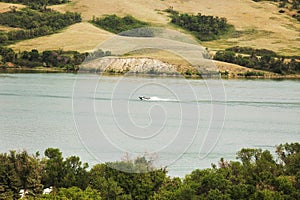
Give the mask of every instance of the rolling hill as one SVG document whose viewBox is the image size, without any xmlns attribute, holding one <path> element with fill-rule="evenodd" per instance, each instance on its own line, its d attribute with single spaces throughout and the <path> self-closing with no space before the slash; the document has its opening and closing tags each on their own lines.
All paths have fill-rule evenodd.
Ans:
<svg viewBox="0 0 300 200">
<path fill-rule="evenodd" d="M 251 0 L 213 0 L 209 1 L 199 0 L 126 0 L 112 0 L 108 1 L 100 0 L 74 0 L 68 4 L 52 6 L 51 8 L 62 12 L 69 11 L 74 11 L 82 13 L 83 22 L 68 28 L 61 33 L 35 39 L 20 42 L 11 46 L 13 49 L 18 50 L 30 49 L 34 46 L 38 49 L 45 49 L 49 48 L 53 49 L 62 48 L 66 50 L 73 49 L 81 51 L 86 51 L 91 50 L 91 44 L 97 45 L 112 35 L 108 32 L 91 27 L 86 22 L 92 18 L 114 13 L 123 16 L 129 14 L 138 19 L 149 22 L 156 26 L 177 29 L 168 23 L 169 19 L 166 13 L 161 11 L 172 6 L 173 9 L 181 12 L 194 13 L 200 12 L 207 15 L 212 15 L 226 18 L 230 24 L 234 25 L 237 31 L 236 33 L 227 37 L 215 41 L 205 42 L 201 42 L 202 45 L 211 49 L 222 49 L 233 46 L 246 46 L 269 49 L 284 55 L 300 55 L 300 23 L 288 15 L 279 13 L 277 6 L 269 2 L 255 2 Z M 64 45 L 62 46 L 61 41 L 57 38 L 70 38 L 69 41 L 64 40 Z M 87 42 L 90 45 L 82 45 Z"/>
<path fill-rule="evenodd" d="M 300 55 L 300 23 L 295 19 L 284 13 L 279 13 L 277 5 L 269 1 L 257 2 L 250 0 L 212 0 L 208 1 L 200 0 L 112 0 L 108 1 L 100 0 L 73 0 L 67 4 L 48 6 L 55 10 L 62 12 L 70 11 L 74 12 L 78 12 L 82 14 L 83 21 L 68 27 L 58 33 L 50 35 L 22 41 L 8 46 L 17 51 L 30 50 L 34 48 L 41 51 L 51 49 L 76 50 L 80 52 L 90 51 L 106 40 L 115 35 L 91 24 L 87 22 L 94 17 L 99 17 L 110 14 L 116 14 L 120 16 L 131 15 L 140 20 L 145 21 L 155 26 L 177 30 L 186 34 L 186 32 L 169 23 L 170 19 L 167 13 L 162 11 L 171 8 L 177 11 L 193 14 L 201 13 L 205 15 L 211 15 L 226 18 L 229 24 L 233 24 L 236 30 L 217 40 L 204 42 L 199 42 L 202 46 L 206 47 L 212 52 L 234 46 L 246 46 L 256 48 L 262 48 L 271 50 L 281 55 L 296 56 Z M 0 12 L 7 11 L 12 4 L 0 3 Z M 5 30 L 5 26 L 0 28 Z M 154 57 L 159 58 L 159 56 Z"/>
</svg>

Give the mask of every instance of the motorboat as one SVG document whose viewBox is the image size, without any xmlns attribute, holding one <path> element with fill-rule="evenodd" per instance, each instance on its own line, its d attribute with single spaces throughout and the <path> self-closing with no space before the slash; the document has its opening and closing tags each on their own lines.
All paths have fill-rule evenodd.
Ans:
<svg viewBox="0 0 300 200">
<path fill-rule="evenodd" d="M 150 100 L 150 97 L 143 96 L 139 96 L 139 99 L 142 100 Z"/>
</svg>

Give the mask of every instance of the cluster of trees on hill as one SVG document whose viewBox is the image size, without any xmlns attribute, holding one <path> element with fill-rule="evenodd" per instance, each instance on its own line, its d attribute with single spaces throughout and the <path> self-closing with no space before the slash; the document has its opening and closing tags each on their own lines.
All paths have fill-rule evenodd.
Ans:
<svg viewBox="0 0 300 200">
<path fill-rule="evenodd" d="M 250 68 L 269 71 L 283 75 L 288 74 L 294 74 L 300 72 L 300 63 L 296 58 L 287 59 L 282 56 L 278 56 L 276 53 L 269 50 L 261 49 L 255 49 L 248 47 L 232 47 L 234 48 L 229 48 L 223 51 L 217 51 L 214 57 L 215 60 L 217 60 L 236 64 Z"/>
<path fill-rule="evenodd" d="M 233 46 L 235 47 L 227 48 L 226 51 L 232 51 L 236 53 L 245 54 L 251 55 L 254 54 L 258 56 L 266 56 L 277 57 L 281 57 L 278 55 L 273 51 L 266 49 L 256 49 L 251 47 L 247 47 Z"/>
<path fill-rule="evenodd" d="M 299 22 L 300 20 L 300 0 L 252 0 L 256 2 L 264 1 L 268 1 L 279 2 L 278 7 L 281 8 L 288 8 L 290 10 L 294 10 L 298 12 L 293 14 L 292 13 L 292 17 L 296 18 Z M 280 13 L 284 13 L 285 11 L 281 9 L 282 10 L 279 10 Z"/>
<path fill-rule="evenodd" d="M 149 24 L 145 22 L 138 20 L 137 19 L 133 17 L 128 15 L 122 18 L 114 14 L 112 15 L 108 15 L 102 18 L 97 18 L 93 17 L 93 20 L 92 18 L 91 23 L 95 24 L 97 26 L 113 33 L 119 34 L 120 33 L 126 31 L 143 27 L 148 26 Z"/>
<path fill-rule="evenodd" d="M 66 3 L 71 1 L 69 0 L 0 0 L 0 2 L 12 3 L 19 4 L 23 4 L 28 6 L 33 9 L 43 10 L 47 10 L 46 7 L 48 5 L 53 5 Z"/>
<path fill-rule="evenodd" d="M 34 4 L 44 4 L 46 3 L 50 5 L 62 4 L 65 3 L 70 2 L 70 0 L 0 0 L 0 2 L 12 3 L 19 4 L 29 5 Z"/>
<path fill-rule="evenodd" d="M 78 13 L 67 12 L 63 14 L 55 11 L 41 12 L 27 8 L 23 8 L 22 10 L 16 11 L 13 10 L 5 13 L 0 13 L 0 24 L 11 27 L 21 28 L 21 30 L 15 30 L 7 32 L 0 32 L 0 44 L 9 41 L 19 40 L 32 38 L 36 37 L 50 34 L 75 23 L 81 22 L 81 15 Z"/>
<path fill-rule="evenodd" d="M 291 4 L 291 9 L 299 9 L 300 7 L 300 1 L 298 0 L 252 0 L 256 2 L 264 1 L 268 1 L 279 2 L 279 7 L 284 7 L 288 5 L 289 4 Z"/>
<path fill-rule="evenodd" d="M 211 16 L 201 15 L 203 14 L 199 13 L 196 15 L 192 15 L 185 13 L 181 14 L 171 8 L 170 8 L 166 10 L 165 11 L 171 14 L 171 23 L 172 23 L 179 26 L 184 29 L 191 32 L 194 35 L 200 40 L 205 41 L 217 39 L 222 35 L 226 34 L 233 26 L 228 24 L 226 18 L 222 18 Z"/>
<path fill-rule="evenodd" d="M 97 164 L 89 169 L 87 163 L 82 163 L 78 156 L 71 156 L 64 159 L 59 149 L 49 148 L 45 151 L 45 157 L 40 158 L 38 153 L 30 155 L 25 151 L 17 153 L 13 150 L 9 153 L 0 154 L 0 199 L 19 199 L 19 192 L 22 188 L 27 199 L 134 199 L 138 200 L 153 199 L 183 200 L 190 199 L 300 199 L 300 143 L 294 143 L 277 145 L 276 151 L 278 158 L 274 159 L 272 154 L 267 150 L 255 149 L 242 149 L 237 154 L 238 161 L 227 161 L 222 158 L 217 165 L 213 164 L 211 169 L 197 169 L 183 178 L 169 177 L 165 168 L 158 169 L 153 167 L 153 163 L 143 156 L 139 157 L 134 160 L 127 160 L 101 164 Z M 47 195 L 42 194 L 43 188 L 53 186 L 53 191 Z M 119 171 L 120 168 L 130 172 Z"/>
</svg>

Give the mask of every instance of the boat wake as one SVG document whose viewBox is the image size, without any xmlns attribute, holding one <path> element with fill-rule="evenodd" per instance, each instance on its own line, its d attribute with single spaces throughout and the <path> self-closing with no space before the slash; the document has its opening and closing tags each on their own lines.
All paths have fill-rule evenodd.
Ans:
<svg viewBox="0 0 300 200">
<path fill-rule="evenodd" d="M 139 96 L 139 99 L 145 101 L 160 101 L 171 102 L 169 101 L 173 102 L 177 102 L 179 100 L 175 99 L 164 98 L 160 98 L 155 96 L 150 97 L 144 96 Z"/>
</svg>

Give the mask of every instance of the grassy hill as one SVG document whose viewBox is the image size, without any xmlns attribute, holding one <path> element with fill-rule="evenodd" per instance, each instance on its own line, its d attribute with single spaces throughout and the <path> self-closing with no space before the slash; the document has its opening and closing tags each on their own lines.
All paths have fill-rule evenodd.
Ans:
<svg viewBox="0 0 300 200">
<path fill-rule="evenodd" d="M 93 16 L 98 17 L 108 14 L 114 13 L 123 16 L 129 14 L 138 19 L 149 22 L 156 26 L 160 26 L 174 29 L 174 26 L 170 25 L 168 15 L 161 11 L 173 6 L 173 9 L 181 12 L 196 13 L 200 12 L 207 15 L 212 15 L 226 18 L 230 24 L 234 25 L 237 31 L 223 38 L 213 41 L 201 43 L 202 45 L 214 50 L 227 48 L 233 46 L 246 46 L 269 49 L 284 55 L 300 55 L 300 23 L 286 14 L 278 12 L 278 7 L 272 3 L 268 2 L 254 2 L 251 0 L 238 1 L 234 0 L 213 0 L 209 1 L 199 0 L 183 0 L 179 1 L 169 0 L 112 0 L 108 1 L 100 0 L 74 0 L 68 4 L 51 6 L 51 8 L 62 12 L 71 11 L 82 13 L 83 22 L 76 25 L 76 34 L 73 26 L 68 28 L 61 33 L 59 33 L 59 37 L 66 38 L 72 33 L 72 39 L 65 41 L 63 46 L 59 40 L 57 34 L 32 40 L 24 41 L 18 43 L 11 46 L 16 50 L 20 50 L 29 49 L 35 46 L 39 49 L 54 48 L 62 48 L 68 51 L 70 48 L 82 51 L 91 50 L 91 46 L 81 44 L 87 42 L 96 46 L 112 34 L 96 29 L 91 33 L 91 27 L 87 28 L 87 21 L 92 19 Z M 90 37 L 91 34 L 96 34 L 101 31 L 101 37 Z M 74 34 L 79 36 L 73 38 Z M 49 43 L 52 46 L 48 47 Z"/>
<path fill-rule="evenodd" d="M 68 11 L 81 13 L 83 21 L 74 25 L 68 27 L 58 33 L 50 35 L 22 41 L 8 46 L 17 51 L 30 50 L 34 48 L 40 51 L 51 49 L 76 50 L 80 52 L 91 51 L 104 41 L 113 36 L 113 34 L 91 24 L 87 22 L 94 17 L 100 17 L 110 14 L 116 14 L 119 16 L 131 15 L 137 19 L 147 22 L 155 26 L 163 27 L 180 31 L 185 33 L 185 31 L 171 24 L 169 14 L 162 11 L 166 9 L 171 8 L 182 13 L 196 14 L 200 12 L 204 15 L 211 15 L 226 18 L 229 24 L 234 25 L 235 30 L 217 40 L 200 42 L 202 46 L 206 47 L 212 52 L 235 46 L 243 46 L 268 49 L 274 51 L 280 55 L 293 56 L 293 55 L 300 56 L 300 23 L 295 19 L 285 13 L 279 13 L 278 4 L 269 1 L 257 2 L 250 0 L 213 0 L 209 1 L 199 0 L 114 0 L 107 1 L 101 0 L 73 0 L 69 3 L 60 5 L 48 6 L 53 9 L 62 12 Z M 0 3 L 0 12 L 8 11 L 11 4 Z M 1 26 L 1 30 L 10 30 L 9 28 Z M 160 58 L 160 56 L 155 56 L 152 52 L 152 57 Z M 137 53 L 139 57 L 142 53 Z M 23 5 L 17 5 L 18 8 Z M 172 58 L 168 60 L 177 60 Z"/>
</svg>

